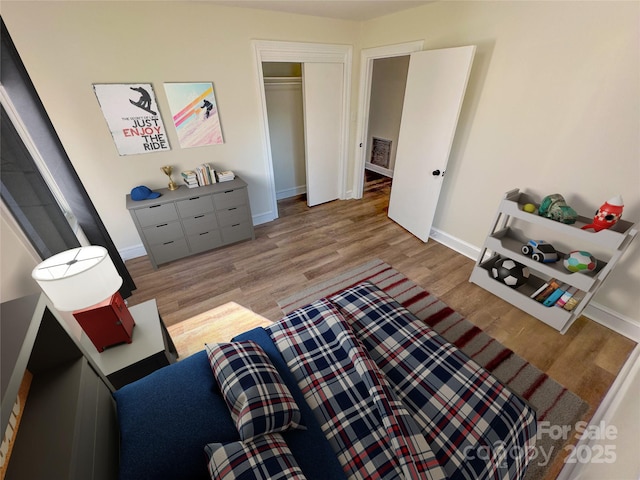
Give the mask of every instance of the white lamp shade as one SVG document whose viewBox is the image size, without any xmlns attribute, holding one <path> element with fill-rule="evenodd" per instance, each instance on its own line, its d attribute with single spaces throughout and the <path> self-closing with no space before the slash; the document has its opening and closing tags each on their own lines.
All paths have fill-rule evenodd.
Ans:
<svg viewBox="0 0 640 480">
<path fill-rule="evenodd" d="M 99 303 L 110 297 L 118 291 L 123 282 L 105 248 L 98 246 L 86 246 L 62 252 L 47 259 L 35 267 L 32 272 L 32 276 L 52 302 L 55 308 L 61 311 L 73 311 L 86 308 Z"/>
</svg>

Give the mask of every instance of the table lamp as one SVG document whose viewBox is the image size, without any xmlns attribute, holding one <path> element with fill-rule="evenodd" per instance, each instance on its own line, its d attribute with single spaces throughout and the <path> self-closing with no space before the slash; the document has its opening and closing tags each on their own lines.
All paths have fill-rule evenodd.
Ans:
<svg viewBox="0 0 640 480">
<path fill-rule="evenodd" d="M 99 246 L 86 246 L 65 251 L 48 258 L 34 268 L 31 275 L 59 311 L 71 311 L 82 328 L 99 352 L 110 346 L 122 343 L 131 343 L 134 321 L 118 290 L 122 284 L 122 279 L 119 275 L 106 249 Z"/>
</svg>

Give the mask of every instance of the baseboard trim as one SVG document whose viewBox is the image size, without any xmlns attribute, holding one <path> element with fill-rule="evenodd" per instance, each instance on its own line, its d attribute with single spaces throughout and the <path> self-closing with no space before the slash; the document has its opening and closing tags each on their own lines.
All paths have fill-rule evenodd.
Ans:
<svg viewBox="0 0 640 480">
<path fill-rule="evenodd" d="M 367 162 L 365 163 L 365 168 L 372 171 L 388 177 L 393 178 L 393 170 L 377 165 Z"/>
<path fill-rule="evenodd" d="M 480 253 L 481 249 L 469 243 L 436 228 L 432 228 L 430 232 L 430 238 L 431 238 L 453 250 L 475 261 Z"/>
<path fill-rule="evenodd" d="M 627 317 L 607 307 L 596 302 L 590 302 L 583 312 L 584 315 L 598 323 L 640 344 L 640 325 L 630 317 Z"/>
<path fill-rule="evenodd" d="M 140 244 L 135 246 L 129 247 L 123 249 L 119 249 L 120 257 L 125 261 L 147 255 L 147 253 L 143 245 Z"/>
<path fill-rule="evenodd" d="M 306 193 L 306 185 L 302 185 L 300 186 L 294 187 L 282 190 L 276 192 L 276 199 L 279 200 L 296 196 Z"/>
<path fill-rule="evenodd" d="M 277 215 L 274 216 L 274 213 L 270 211 L 265 213 L 256 215 L 252 215 L 252 221 L 254 226 L 260 225 L 274 220 L 277 218 Z"/>
<path fill-rule="evenodd" d="M 583 314 L 594 321 L 640 344 L 640 325 L 638 322 L 596 302 L 591 302 L 585 309 Z M 480 253 L 481 249 L 473 245 L 447 233 L 437 228 L 432 228 L 430 234 L 431 238 L 461 254 L 475 261 Z"/>
</svg>

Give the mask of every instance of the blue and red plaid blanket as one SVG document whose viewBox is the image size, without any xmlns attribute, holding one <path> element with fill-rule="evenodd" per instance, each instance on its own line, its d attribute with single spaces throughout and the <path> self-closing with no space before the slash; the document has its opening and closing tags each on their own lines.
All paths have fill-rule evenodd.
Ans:
<svg viewBox="0 0 640 480">
<path fill-rule="evenodd" d="M 291 371 L 349 479 L 518 479 L 523 477 L 536 434 L 535 412 L 496 379 L 374 285 L 364 283 L 294 311 L 278 322 L 266 328 Z"/>
</svg>

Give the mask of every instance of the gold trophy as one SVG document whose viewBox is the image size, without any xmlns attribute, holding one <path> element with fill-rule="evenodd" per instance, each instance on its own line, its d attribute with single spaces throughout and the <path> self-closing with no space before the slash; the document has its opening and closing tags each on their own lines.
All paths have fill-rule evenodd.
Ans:
<svg viewBox="0 0 640 480">
<path fill-rule="evenodd" d="M 170 181 L 168 185 L 168 189 L 173 191 L 179 188 L 177 184 L 173 181 L 172 176 L 172 166 L 164 166 L 160 168 L 169 178 Z"/>
</svg>

